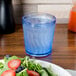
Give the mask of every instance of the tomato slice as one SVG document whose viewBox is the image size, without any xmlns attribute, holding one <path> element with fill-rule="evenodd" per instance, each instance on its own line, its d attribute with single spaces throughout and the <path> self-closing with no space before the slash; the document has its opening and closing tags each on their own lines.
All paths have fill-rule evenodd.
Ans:
<svg viewBox="0 0 76 76">
<path fill-rule="evenodd" d="M 2 76 L 16 76 L 16 74 L 14 70 L 8 70 L 4 71 L 1 75 Z"/>
<path fill-rule="evenodd" d="M 29 76 L 40 76 L 39 73 L 35 72 L 36 71 L 28 70 L 27 68 L 27 72 Z"/>
<path fill-rule="evenodd" d="M 20 66 L 21 62 L 21 60 L 17 59 L 12 59 L 14 60 L 10 60 L 8 63 L 8 67 L 11 69 L 16 69 Z"/>
</svg>

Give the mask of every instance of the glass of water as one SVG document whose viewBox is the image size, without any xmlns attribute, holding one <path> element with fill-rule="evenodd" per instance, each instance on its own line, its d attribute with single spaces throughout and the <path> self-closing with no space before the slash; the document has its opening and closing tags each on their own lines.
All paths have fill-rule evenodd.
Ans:
<svg viewBox="0 0 76 76">
<path fill-rule="evenodd" d="M 40 57 L 50 55 L 48 54 L 52 53 L 52 46 L 53 42 L 54 32 L 55 28 L 56 20 L 55 16 L 49 14 L 39 13 L 34 13 L 32 14 L 28 14 L 30 15 L 23 16 L 22 20 L 24 35 L 24 40 L 26 53 L 32 56 Z"/>
</svg>

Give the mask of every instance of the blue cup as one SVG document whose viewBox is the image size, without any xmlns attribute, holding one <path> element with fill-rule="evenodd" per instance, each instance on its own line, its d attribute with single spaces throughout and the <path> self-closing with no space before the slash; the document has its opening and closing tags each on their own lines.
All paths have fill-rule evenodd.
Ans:
<svg viewBox="0 0 76 76">
<path fill-rule="evenodd" d="M 26 53 L 32 56 L 41 57 L 49 55 L 51 52 L 52 54 L 52 48 L 54 33 L 56 21 L 56 18 L 52 15 L 40 13 L 34 13 L 32 14 L 28 14 L 30 15 L 23 16 L 22 20 L 24 35 L 24 40 Z"/>
</svg>

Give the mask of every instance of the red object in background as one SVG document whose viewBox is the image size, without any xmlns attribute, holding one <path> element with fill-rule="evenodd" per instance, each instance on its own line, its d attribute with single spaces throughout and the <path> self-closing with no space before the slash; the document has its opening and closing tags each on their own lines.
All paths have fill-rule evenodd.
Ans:
<svg viewBox="0 0 76 76">
<path fill-rule="evenodd" d="M 74 6 L 71 11 L 70 13 L 70 17 L 69 22 L 68 29 L 73 32 L 76 32 L 76 6 Z"/>
</svg>

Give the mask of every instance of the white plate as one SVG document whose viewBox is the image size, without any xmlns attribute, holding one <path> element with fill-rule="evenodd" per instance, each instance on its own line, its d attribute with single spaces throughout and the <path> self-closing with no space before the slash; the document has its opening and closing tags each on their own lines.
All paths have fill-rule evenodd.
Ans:
<svg viewBox="0 0 76 76">
<path fill-rule="evenodd" d="M 35 62 L 40 64 L 44 67 L 46 67 L 51 66 L 52 70 L 59 76 L 72 76 L 72 75 L 61 67 L 52 63 L 46 62 L 47 61 L 36 60 Z M 0 60 L 0 62 L 3 62 L 3 60 Z"/>
</svg>

